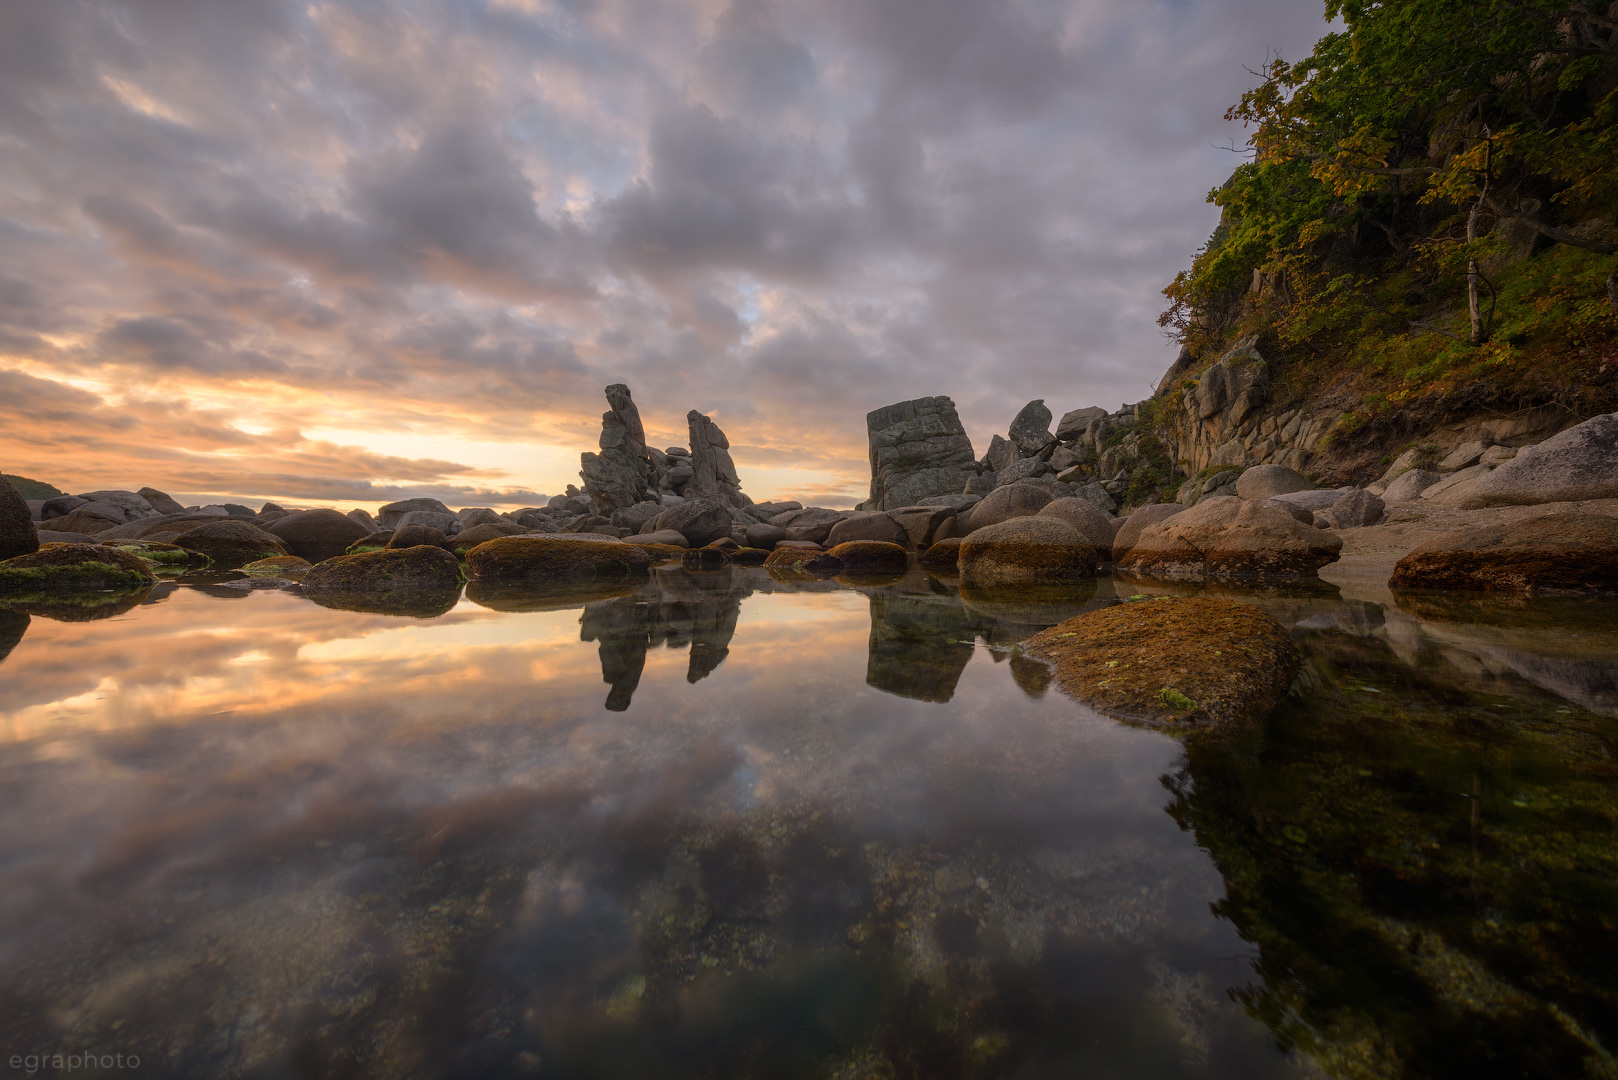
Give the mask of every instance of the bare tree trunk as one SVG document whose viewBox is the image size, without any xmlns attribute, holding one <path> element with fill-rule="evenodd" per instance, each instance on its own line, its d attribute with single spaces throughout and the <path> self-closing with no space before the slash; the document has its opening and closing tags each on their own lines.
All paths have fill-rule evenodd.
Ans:
<svg viewBox="0 0 1618 1080">
<path fill-rule="evenodd" d="M 1615 275 L 1610 275 L 1606 282 L 1607 293 L 1609 300 L 1609 304 L 1614 315 L 1618 315 L 1618 280 L 1615 280 Z"/>
<path fill-rule="evenodd" d="M 1479 270 L 1477 259 L 1469 259 L 1467 277 L 1469 313 L 1470 319 L 1470 343 L 1475 346 L 1483 343 L 1483 328 L 1479 298 Z M 1470 244 L 1477 239 L 1477 228 L 1483 201 L 1481 196 L 1470 211 L 1467 224 L 1467 239 Z"/>
</svg>

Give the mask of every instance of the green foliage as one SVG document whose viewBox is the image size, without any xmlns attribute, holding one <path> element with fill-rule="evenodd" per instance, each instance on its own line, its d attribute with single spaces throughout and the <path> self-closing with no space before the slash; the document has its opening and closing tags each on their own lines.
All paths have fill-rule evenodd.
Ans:
<svg viewBox="0 0 1618 1080">
<path fill-rule="evenodd" d="M 1348 358 L 1352 369 L 1380 372 L 1401 383 L 1376 408 L 1397 407 L 1400 393 L 1450 379 L 1496 377 L 1545 345 L 1609 342 L 1618 328 L 1605 283 L 1618 267 L 1611 226 L 1618 213 L 1618 6 L 1604 0 L 1329 0 L 1325 14 L 1344 23 L 1295 65 L 1278 58 L 1227 116 L 1249 127 L 1254 158 L 1208 197 L 1224 211 L 1220 226 L 1186 271 L 1164 290 L 1170 305 L 1160 320 L 1196 351 L 1212 351 L 1242 333 L 1269 333 L 1294 356 Z M 1489 333 L 1481 347 L 1468 344 L 1467 267 L 1474 260 L 1483 267 L 1482 293 Z M 1529 216 L 1556 232 L 1557 244 L 1529 259 L 1522 245 L 1535 241 Z M 1476 239 L 1468 239 L 1468 219 L 1476 209 Z"/>
<path fill-rule="evenodd" d="M 3 474 L 5 479 L 13 485 L 25 500 L 46 500 L 67 494 L 48 483 L 25 477 Z"/>
<path fill-rule="evenodd" d="M 1196 708 L 1196 702 L 1184 694 L 1170 687 L 1163 687 L 1156 695 L 1159 701 L 1166 706 L 1179 710 L 1190 710 Z"/>
</svg>

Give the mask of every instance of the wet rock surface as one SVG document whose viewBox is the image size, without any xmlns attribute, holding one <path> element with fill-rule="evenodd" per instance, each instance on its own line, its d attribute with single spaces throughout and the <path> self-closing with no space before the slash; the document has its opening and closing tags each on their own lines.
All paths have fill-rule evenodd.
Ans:
<svg viewBox="0 0 1618 1080">
<path fill-rule="evenodd" d="M 1143 530 L 1129 552 L 1118 561 L 1119 570 L 1144 576 L 1188 580 L 1225 577 L 1255 579 L 1313 577 L 1321 567 L 1336 559 L 1343 543 L 1335 534 L 1305 525 L 1281 509 L 1232 497 L 1209 500 Z"/>
<path fill-rule="evenodd" d="M 1618 594 L 1618 518 L 1590 513 L 1554 513 L 1506 524 L 1468 528 L 1434 537 L 1404 556 L 1396 566 L 1388 582 L 1395 588 L 1477 589 L 1505 591 L 1600 594 Z"/>
<path fill-rule="evenodd" d="M 518 580 L 575 579 L 610 581 L 628 580 L 644 574 L 650 565 L 650 558 L 642 549 L 615 539 L 578 535 L 551 534 L 504 537 L 481 544 L 466 555 L 467 575 L 475 580 Z"/>
</svg>

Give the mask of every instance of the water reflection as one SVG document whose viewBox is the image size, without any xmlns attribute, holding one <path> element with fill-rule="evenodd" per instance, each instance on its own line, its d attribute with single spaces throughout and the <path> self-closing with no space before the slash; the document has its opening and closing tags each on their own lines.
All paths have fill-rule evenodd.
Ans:
<svg viewBox="0 0 1618 1080">
<path fill-rule="evenodd" d="M 732 568 L 698 575 L 669 566 L 640 584 L 579 591 L 472 587 L 430 619 L 318 607 L 294 592 L 213 593 L 223 580 L 163 585 L 123 613 L 86 626 L 0 609 L 0 972 L 5 1053 L 108 1047 L 143 1054 L 169 1075 L 1256 1076 L 1601 1075 L 1616 1037 L 1612 668 L 1618 625 L 1612 605 L 1487 604 L 1436 597 L 1361 598 L 1329 589 L 1242 594 L 1291 626 L 1308 660 L 1306 690 L 1241 739 L 1176 741 L 1109 721 L 1049 692 L 1048 671 L 1010 647 L 1043 626 L 1143 587 L 1108 581 L 1036 594 L 971 594 L 923 573 L 850 583 Z"/>
</svg>

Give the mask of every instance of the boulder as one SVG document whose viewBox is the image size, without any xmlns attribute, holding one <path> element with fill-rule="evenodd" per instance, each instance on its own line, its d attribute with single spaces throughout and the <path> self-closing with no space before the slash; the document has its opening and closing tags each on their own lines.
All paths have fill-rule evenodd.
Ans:
<svg viewBox="0 0 1618 1080">
<path fill-rule="evenodd" d="M 31 520 L 37 525 L 42 522 L 42 511 L 45 500 L 40 500 L 24 499 L 23 501 L 29 512 Z"/>
<path fill-rule="evenodd" d="M 145 498 L 134 492 L 118 489 L 108 489 L 90 492 L 80 493 L 78 497 L 85 499 L 87 503 L 115 507 L 123 521 L 131 521 L 158 516 L 159 512 Z"/>
<path fill-rule="evenodd" d="M 366 529 L 368 535 L 382 530 L 370 513 L 362 509 L 356 508 L 348 512 L 346 516 Z"/>
<path fill-rule="evenodd" d="M 825 542 L 831 548 L 853 541 L 866 541 L 883 542 L 902 546 L 908 543 L 908 536 L 903 527 L 886 512 L 878 511 L 849 515 L 832 526 Z"/>
<path fill-rule="evenodd" d="M 1057 439 L 1068 442 L 1078 439 L 1094 422 L 1107 416 L 1107 411 L 1102 407 L 1092 406 L 1074 410 L 1064 414 L 1058 423 L 1055 434 Z"/>
<path fill-rule="evenodd" d="M 505 520 L 491 508 L 464 508 L 456 513 L 462 531 L 473 526 L 490 523 L 501 523 Z"/>
<path fill-rule="evenodd" d="M 184 507 L 166 493 L 150 487 L 143 487 L 135 493 L 148 504 L 155 513 L 162 515 L 184 513 Z"/>
<path fill-rule="evenodd" d="M 938 528 L 956 516 L 956 510 L 947 506 L 924 506 L 900 507 L 887 512 L 905 533 L 907 546 L 923 551 L 935 538 Z"/>
<path fill-rule="evenodd" d="M 995 473 L 995 482 L 997 488 L 1024 480 L 1049 474 L 1054 471 L 1049 462 L 1036 458 L 1021 458 Z"/>
<path fill-rule="evenodd" d="M 1436 505 L 1457 506 L 1478 505 L 1473 501 L 1477 483 L 1492 471 L 1490 466 L 1478 464 L 1448 475 L 1422 490 L 1419 498 Z"/>
<path fill-rule="evenodd" d="M 145 560 L 116 548 L 98 544 L 51 544 L 28 553 L 0 562 L 0 596 L 62 590 L 128 590 L 149 586 L 157 580 Z"/>
<path fill-rule="evenodd" d="M 1412 468 L 1403 472 L 1390 482 L 1381 495 L 1385 503 L 1394 503 L 1415 500 L 1427 489 L 1445 479 L 1441 473 L 1416 468 Z"/>
<path fill-rule="evenodd" d="M 871 476 L 869 496 L 861 508 L 874 511 L 915 505 L 932 496 L 959 494 L 977 470 L 972 447 L 950 398 L 941 396 L 902 401 L 873 411 L 867 414 L 868 448 Z"/>
<path fill-rule="evenodd" d="M 198 516 L 218 518 L 233 516 L 228 508 L 222 505 L 214 504 L 203 505 L 203 506 L 187 508 L 187 513 Z"/>
<path fill-rule="evenodd" d="M 1089 482 L 1072 486 L 1072 493 L 1074 497 L 1083 498 L 1093 503 L 1097 508 L 1110 515 L 1116 513 L 1118 506 L 1116 500 L 1108 493 L 1103 485 L 1097 482 Z"/>
<path fill-rule="evenodd" d="M 1419 545 L 1399 561 L 1388 583 L 1395 588 L 1432 588 L 1570 594 L 1618 594 L 1618 518 L 1582 513 L 1558 513 L 1508 524 L 1466 528 L 1438 536 Z"/>
<path fill-rule="evenodd" d="M 44 501 L 41 508 L 41 521 L 47 521 L 66 515 L 89 501 L 73 495 L 63 495 L 51 498 Z"/>
<path fill-rule="evenodd" d="M 397 515 L 389 522 L 385 522 L 385 526 L 396 530 L 413 525 L 419 525 L 437 529 L 447 536 L 452 535 L 459 530 L 460 521 L 454 514 L 427 510 L 416 510 Z"/>
<path fill-rule="evenodd" d="M 789 571 L 823 573 L 840 571 L 844 568 L 841 560 L 827 552 L 815 549 L 779 545 L 766 559 L 764 565 L 769 568 Z"/>
<path fill-rule="evenodd" d="M 421 545 L 402 549 L 388 549 L 332 558 L 314 566 L 303 575 L 302 586 L 306 593 L 388 593 L 415 592 L 437 593 L 458 589 L 460 581 L 459 563 L 453 555 L 435 546 Z"/>
<path fill-rule="evenodd" d="M 420 546 L 432 546 L 447 547 L 448 539 L 441 529 L 426 525 L 412 524 L 401 526 L 390 534 L 385 547 L 391 549 L 402 549 Z"/>
<path fill-rule="evenodd" d="M 683 485 L 683 492 L 688 498 L 713 499 L 726 506 L 742 507 L 747 501 L 741 496 L 739 479 L 725 434 L 712 419 L 694 409 L 687 415 L 691 446 L 691 467 L 694 475 Z"/>
<path fill-rule="evenodd" d="M 721 537 L 728 537 L 731 531 L 732 519 L 729 507 L 717 498 L 695 498 L 684 501 L 681 505 L 664 510 L 651 520 L 651 532 L 659 532 L 671 530 L 680 533 L 691 547 L 701 547 Z"/>
<path fill-rule="evenodd" d="M 1021 455 L 1025 456 L 1037 453 L 1054 440 L 1049 430 L 1053 415 L 1042 399 L 1037 399 L 1025 405 L 1018 413 L 1011 423 L 1008 434 L 1011 442 L 1016 445 Z"/>
<path fill-rule="evenodd" d="M 344 554 L 356 554 L 361 552 L 386 548 L 396 534 L 390 530 L 380 530 L 366 536 L 353 544 L 346 550 Z"/>
<path fill-rule="evenodd" d="M 1041 517 L 1020 517 L 977 528 L 961 542 L 958 565 L 963 585 L 982 587 L 1073 581 L 1093 577 L 1099 560 L 1096 549 L 1072 526 L 1057 518 Z"/>
<path fill-rule="evenodd" d="M 1272 497 L 1267 501 L 1306 511 L 1310 514 L 1328 509 L 1340 499 L 1346 491 L 1356 489 L 1310 489 L 1286 493 Z"/>
<path fill-rule="evenodd" d="M 291 573 L 301 573 L 309 570 L 312 566 L 308 561 L 297 556 L 289 555 L 269 558 L 246 564 L 240 567 L 241 572 L 254 575 L 282 576 Z"/>
<path fill-rule="evenodd" d="M 959 555 L 962 539 L 955 537 L 938 541 L 929 546 L 918 559 L 918 565 L 927 570 L 935 572 L 953 574 L 958 572 Z"/>
<path fill-rule="evenodd" d="M 632 533 L 637 533 L 665 510 L 661 503 L 653 501 L 644 501 L 639 503 L 613 511 L 609 516 L 613 526 L 627 529 Z"/>
<path fill-rule="evenodd" d="M 956 494 L 930 497 L 922 500 L 916 505 L 924 507 L 939 507 L 952 509 L 958 513 L 971 507 L 981 501 L 981 496 L 970 494 Z"/>
<path fill-rule="evenodd" d="M 1315 512 L 1293 503 L 1285 502 L 1278 499 L 1264 500 L 1264 504 L 1278 509 L 1288 514 L 1296 520 L 1307 525 L 1315 525 Z"/>
<path fill-rule="evenodd" d="M 1113 540 L 1122 523 L 1099 509 L 1089 500 L 1074 497 L 1054 499 L 1038 511 L 1036 517 L 1049 517 L 1064 521 L 1073 527 L 1092 544 L 1101 558 L 1110 559 Z"/>
<path fill-rule="evenodd" d="M 967 518 L 963 523 L 968 535 L 981 528 L 1015 518 L 1032 516 L 1036 514 L 1053 500 L 1051 494 L 1041 487 L 1030 484 L 1013 484 L 994 490 L 971 509 Z"/>
<path fill-rule="evenodd" d="M 650 558 L 643 549 L 614 538 L 569 534 L 541 534 L 505 537 L 486 542 L 468 552 L 465 564 L 472 580 L 535 581 L 559 580 L 624 581 L 644 575 L 650 566 Z"/>
<path fill-rule="evenodd" d="M 750 526 L 745 530 L 746 546 L 767 550 L 772 549 L 778 541 L 786 539 L 786 529 L 767 523 Z"/>
<path fill-rule="evenodd" d="M 995 434 L 991 439 L 981 463 L 989 472 L 996 474 L 1016 463 L 1019 458 L 1019 449 L 1014 442 Z"/>
<path fill-rule="evenodd" d="M 0 474 L 0 561 L 32 554 L 39 549 L 39 541 L 32 515 L 26 502 L 12 483 Z"/>
<path fill-rule="evenodd" d="M 1261 464 L 1243 470 L 1236 482 L 1236 493 L 1240 498 L 1257 501 L 1263 501 L 1279 495 L 1307 490 L 1315 486 L 1308 478 L 1292 469 L 1276 464 Z"/>
<path fill-rule="evenodd" d="M 126 523 L 126 519 L 111 504 L 98 504 L 106 510 L 96 510 L 96 504 L 85 504 L 62 516 L 47 519 L 54 530 L 95 535 L 117 527 Z"/>
<path fill-rule="evenodd" d="M 1527 446 L 1476 483 L 1470 495 L 1478 505 L 1508 505 L 1618 498 L 1618 413 L 1596 416 L 1532 446 Z"/>
<path fill-rule="evenodd" d="M 1343 543 L 1335 534 L 1301 523 L 1281 509 L 1263 503 L 1232 497 L 1212 499 L 1145 529 L 1130 550 L 1117 562 L 1120 571 L 1154 577 L 1185 580 L 1220 578 L 1284 579 L 1316 576 L 1319 567 L 1337 559 Z"/>
<path fill-rule="evenodd" d="M 263 530 L 279 538 L 289 553 L 315 563 L 344 554 L 352 544 L 369 534 L 365 527 L 333 509 L 316 509 L 292 513 L 260 525 Z"/>
<path fill-rule="evenodd" d="M 463 528 L 454 538 L 450 546 L 456 553 L 464 553 L 482 543 L 505 536 L 519 535 L 529 531 L 521 525 L 511 522 L 498 520 L 494 522 L 485 522 Z"/>
<path fill-rule="evenodd" d="M 1479 463 L 1488 447 L 1478 440 L 1472 440 L 1463 443 L 1451 450 L 1437 465 L 1437 470 L 1441 473 L 1450 473 Z"/>
<path fill-rule="evenodd" d="M 743 546 L 729 553 L 728 558 L 731 564 L 745 566 L 758 566 L 763 565 L 771 551 L 761 548 Z"/>
<path fill-rule="evenodd" d="M 1325 512 L 1334 528 L 1343 529 L 1361 528 L 1380 524 L 1386 512 L 1384 500 L 1363 489 L 1354 488 L 1347 491 Z"/>
<path fill-rule="evenodd" d="M 1116 562 L 1135 546 L 1144 530 L 1184 511 L 1186 508 L 1176 503 L 1166 504 L 1152 504 L 1137 508 L 1121 521 L 1112 543 L 1112 557 Z"/>
<path fill-rule="evenodd" d="M 58 543 L 79 543 L 92 544 L 102 542 L 96 537 L 91 535 L 73 532 L 63 532 L 45 529 L 38 529 L 37 534 L 39 545 Z"/>
<path fill-rule="evenodd" d="M 558 531 L 556 521 L 551 512 L 534 508 L 524 508 L 501 516 L 530 530 L 549 532 Z"/>
<path fill-rule="evenodd" d="M 716 571 L 725 566 L 728 560 L 726 551 L 712 546 L 705 546 L 698 548 L 683 549 L 681 557 L 682 564 L 687 570 L 698 571 Z"/>
<path fill-rule="evenodd" d="M 671 529 L 640 534 L 626 539 L 628 542 L 641 545 L 651 545 L 674 546 L 685 548 L 691 545 L 682 533 Z"/>
<path fill-rule="evenodd" d="M 1169 729 L 1207 728 L 1261 719 L 1280 703 L 1301 667 L 1300 654 L 1287 631 L 1259 607 L 1231 600 L 1204 597 L 1156 599 L 1116 605 L 1081 614 L 1029 638 L 1023 645 L 1028 653 L 1053 664 L 1055 682 L 1068 696 L 1118 719 Z"/>
<path fill-rule="evenodd" d="M 200 524 L 174 536 L 170 542 L 186 549 L 207 556 L 218 568 L 234 568 L 253 561 L 289 553 L 279 538 L 246 522 L 217 518 L 204 524 Z"/>
<path fill-rule="evenodd" d="M 604 389 L 610 409 L 602 416 L 603 426 L 598 442 L 600 454 L 586 452 L 581 455 L 581 477 L 595 513 L 610 517 L 614 512 L 645 501 L 652 496 L 658 485 L 656 467 L 646 444 L 642 422 L 627 384 L 613 384 Z"/>
<path fill-rule="evenodd" d="M 841 561 L 845 570 L 858 571 L 904 572 L 908 567 L 908 556 L 905 548 L 897 543 L 862 539 L 843 542 L 829 549 L 827 554 Z"/>
<path fill-rule="evenodd" d="M 115 539 L 100 541 L 104 546 L 115 547 L 144 561 L 153 566 L 170 571 L 182 571 L 194 563 L 201 565 L 207 561 L 200 556 L 171 543 L 133 539 Z"/>
<path fill-rule="evenodd" d="M 423 497 L 403 500 L 384 505 L 379 509 L 376 519 L 383 529 L 393 529 L 407 513 L 423 511 L 453 516 L 448 507 L 437 499 Z"/>
</svg>

